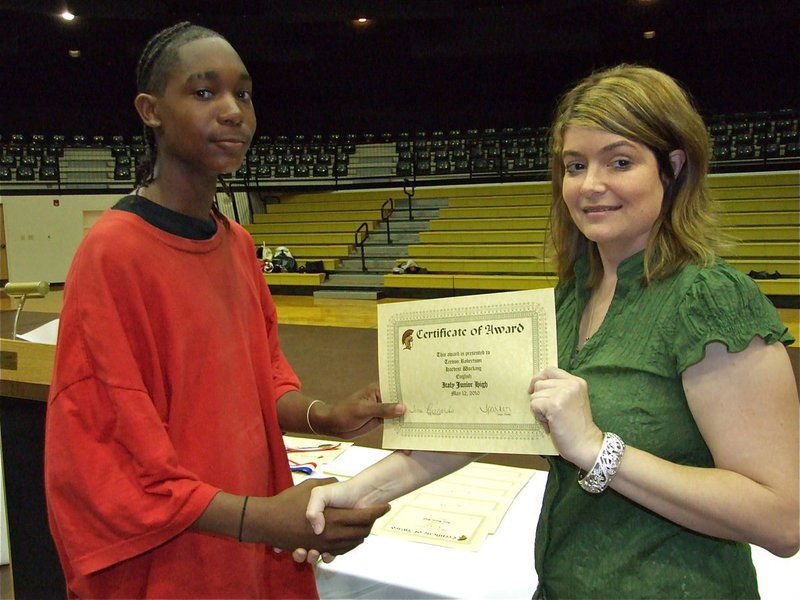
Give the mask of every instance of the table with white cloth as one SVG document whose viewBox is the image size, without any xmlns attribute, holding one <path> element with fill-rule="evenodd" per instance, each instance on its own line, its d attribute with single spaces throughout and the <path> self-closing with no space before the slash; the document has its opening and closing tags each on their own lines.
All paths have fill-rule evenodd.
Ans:
<svg viewBox="0 0 800 600">
<path fill-rule="evenodd" d="M 537 586 L 537 577 L 534 567 L 534 538 L 547 476 L 547 472 L 531 470 L 532 477 L 516 497 L 496 532 L 488 537 L 477 552 L 409 541 L 382 535 L 372 535 L 359 547 L 328 564 L 320 563 L 316 575 L 320 599 L 369 598 L 393 599 L 432 598 L 450 598 L 523 599 L 531 597 Z M 753 546 L 753 559 L 757 569 L 761 596 L 766 600 L 780 600 L 798 597 L 797 575 L 800 571 L 800 553 L 789 559 L 781 559 L 760 548 Z M 354 446 L 344 452 L 352 458 L 364 455 L 365 466 L 372 463 L 376 454 L 385 452 Z"/>
</svg>

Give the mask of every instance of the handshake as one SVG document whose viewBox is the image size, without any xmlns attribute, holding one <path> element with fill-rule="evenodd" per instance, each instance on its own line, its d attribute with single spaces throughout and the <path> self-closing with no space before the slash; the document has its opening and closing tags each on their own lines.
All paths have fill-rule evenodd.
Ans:
<svg viewBox="0 0 800 600">
<path fill-rule="evenodd" d="M 375 521 L 389 511 L 390 504 L 383 502 L 368 506 L 368 499 L 359 494 L 357 483 L 351 481 L 339 482 L 334 478 L 307 480 L 288 489 L 276 496 L 265 498 L 252 498 L 242 521 L 242 540 L 254 542 L 263 541 L 273 546 L 277 552 L 291 549 L 295 561 L 315 563 L 320 558 L 329 563 L 337 555 L 346 553 L 362 543 L 369 534 Z"/>
</svg>

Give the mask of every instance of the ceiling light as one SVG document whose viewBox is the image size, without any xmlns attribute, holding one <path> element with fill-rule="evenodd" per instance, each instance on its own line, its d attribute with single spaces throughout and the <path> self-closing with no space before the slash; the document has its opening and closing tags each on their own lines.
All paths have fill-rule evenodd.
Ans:
<svg viewBox="0 0 800 600">
<path fill-rule="evenodd" d="M 67 52 L 71 58 L 79 58 L 81 55 L 81 51 L 78 49 L 71 49 Z"/>
<path fill-rule="evenodd" d="M 653 39 L 656 35 L 656 31 L 654 30 L 648 30 L 643 33 L 643 37 L 646 39 Z"/>
<path fill-rule="evenodd" d="M 75 19 L 75 15 L 68 10 L 66 9 L 60 14 L 61 18 L 67 21 L 71 21 Z"/>
</svg>

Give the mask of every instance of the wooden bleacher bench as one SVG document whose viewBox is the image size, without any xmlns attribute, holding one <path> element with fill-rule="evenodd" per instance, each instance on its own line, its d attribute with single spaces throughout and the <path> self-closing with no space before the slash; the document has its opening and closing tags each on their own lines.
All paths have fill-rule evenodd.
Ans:
<svg viewBox="0 0 800 600">
<path fill-rule="evenodd" d="M 709 186 L 712 190 L 718 188 L 747 187 L 782 186 L 787 186 L 798 185 L 798 171 L 778 171 L 776 172 L 729 173 L 723 174 L 713 174 L 708 179 Z"/>
<path fill-rule="evenodd" d="M 358 220 L 351 220 L 347 221 L 308 221 L 286 222 L 264 222 L 244 225 L 245 229 L 252 234 L 304 233 L 343 233 L 347 232 L 352 235 L 361 226 L 364 221 Z M 374 220 L 367 221 L 370 230 L 374 229 L 376 221 Z"/>
<path fill-rule="evenodd" d="M 369 200 L 363 201 L 353 200 L 345 203 L 332 201 L 333 202 L 317 202 L 287 203 L 273 204 L 269 206 L 269 210 L 267 214 L 323 212 L 331 212 L 339 214 L 346 213 L 350 211 L 380 210 L 382 203 L 380 200 Z"/>
<path fill-rule="evenodd" d="M 458 257 L 444 258 L 436 257 L 430 258 L 426 257 L 417 259 L 412 257 L 419 267 L 427 269 L 432 274 L 512 274 L 549 275 L 553 273 L 552 267 L 546 259 L 529 256 L 524 258 L 470 258 Z M 398 264 L 404 262 L 398 259 Z"/>
<path fill-rule="evenodd" d="M 423 289 L 473 290 L 498 291 L 507 291 L 527 289 L 537 289 L 543 287 L 555 287 L 559 279 L 553 274 L 531 275 L 519 275 L 488 273 L 427 273 L 423 274 L 384 274 L 384 286 L 388 288 Z M 754 280 L 764 294 L 770 296 L 800 296 L 800 277 L 775 279 Z"/>
<path fill-rule="evenodd" d="M 467 231 L 508 230 L 547 230 L 549 222 L 548 217 L 525 217 L 521 218 L 503 217 L 482 219 L 468 218 L 440 218 L 431 221 L 429 231 Z"/>
<path fill-rule="evenodd" d="M 383 280 L 384 286 L 390 288 L 423 289 L 445 289 L 450 290 L 454 289 L 453 279 L 454 275 L 445 273 L 407 274 L 396 274 L 392 273 L 384 275 Z"/>
<path fill-rule="evenodd" d="M 755 199 L 749 198 L 724 200 L 719 202 L 719 210 L 723 213 L 748 212 L 797 211 L 800 207 L 800 203 L 797 198 L 787 197 L 780 197 L 776 198 L 759 198 Z"/>
<path fill-rule="evenodd" d="M 467 184 L 467 185 L 419 187 L 415 190 L 414 200 L 425 200 L 443 198 L 473 197 L 486 196 L 520 196 L 549 194 L 551 187 L 549 182 L 534 182 L 516 183 L 510 184 Z M 402 187 L 393 188 L 304 193 L 282 195 L 282 202 L 324 202 L 328 201 L 345 202 L 352 200 L 379 200 L 383 201 L 390 197 L 403 200 L 406 196 Z"/>
<path fill-rule="evenodd" d="M 457 219 L 462 218 L 481 219 L 498 218 L 502 217 L 513 218 L 549 217 L 550 212 L 550 205 L 532 205 L 528 206 L 464 207 L 444 207 L 439 210 L 439 219 Z"/>
<path fill-rule="evenodd" d="M 322 284 L 326 277 L 326 273 L 265 273 L 264 278 L 268 285 L 306 286 L 316 286 Z"/>
<path fill-rule="evenodd" d="M 777 279 L 755 280 L 757 284 L 763 293 L 768 296 L 791 296 L 795 297 L 800 296 L 800 278 L 783 278 Z"/>
<path fill-rule="evenodd" d="M 419 234 L 420 244 L 467 244 L 480 246 L 506 243 L 540 243 L 544 241 L 547 231 L 542 229 L 534 230 L 485 230 L 477 231 L 473 230 L 465 231 L 424 231 Z"/>
<path fill-rule="evenodd" d="M 538 194 L 534 195 L 471 196 L 457 197 L 451 197 L 448 202 L 448 207 L 459 208 L 484 207 L 536 206 L 540 206 L 549 207 L 552 201 L 552 196 L 548 194 Z"/>
<path fill-rule="evenodd" d="M 722 258 L 751 258 L 786 259 L 800 261 L 800 241 L 749 241 L 738 243 L 731 249 L 722 252 Z"/>
<path fill-rule="evenodd" d="M 336 233 L 299 233 L 258 233 L 252 235 L 254 242 L 259 245 L 264 244 L 271 247 L 280 246 L 288 246 L 294 255 L 294 247 L 301 245 L 306 246 L 334 245 L 343 246 L 354 245 L 354 232 Z M 359 237 L 363 237 L 363 233 L 359 233 Z"/>
<path fill-rule="evenodd" d="M 721 219 L 724 227 L 751 226 L 774 225 L 783 225 L 800 226 L 800 210 L 788 210 L 786 211 L 770 211 L 732 212 L 722 214 Z"/>
<path fill-rule="evenodd" d="M 800 241 L 800 228 L 796 225 L 741 225 L 743 226 L 725 227 L 723 229 L 726 234 L 737 240 L 744 241 L 784 241 L 795 242 Z"/>
<path fill-rule="evenodd" d="M 402 288 L 428 288 L 432 289 L 506 291 L 528 289 L 537 289 L 555 287 L 558 279 L 553 276 L 544 276 L 526 275 L 522 276 L 508 275 L 490 275 L 484 276 L 472 274 L 467 275 L 451 274 L 388 274 L 383 277 L 385 287 Z"/>
<path fill-rule="evenodd" d="M 254 223 L 302 223 L 318 221 L 320 222 L 353 221 L 378 221 L 381 217 L 380 209 L 378 209 L 363 211 L 343 211 L 340 213 L 325 211 L 307 212 L 286 212 L 284 213 L 272 212 L 265 214 L 258 214 L 254 215 Z"/>
<path fill-rule="evenodd" d="M 744 199 L 768 199 L 791 198 L 797 199 L 800 192 L 800 186 L 796 185 L 783 185 L 781 186 L 771 185 L 756 187 L 722 188 L 711 188 L 712 197 L 716 200 L 723 203 L 731 200 Z"/>
<path fill-rule="evenodd" d="M 555 287 L 558 281 L 556 275 L 523 275 L 519 276 L 511 275 L 483 276 L 472 274 L 454 274 L 454 290 L 500 290 L 507 291 L 527 289 L 538 289 Z"/>
<path fill-rule="evenodd" d="M 409 257 L 422 265 L 420 261 L 424 262 L 436 258 L 448 258 L 463 259 L 472 262 L 486 258 L 513 258 L 528 259 L 535 258 L 541 261 L 545 248 L 542 243 L 520 243 L 518 244 L 435 244 L 409 245 L 408 250 Z M 398 259 L 399 263 L 405 259 Z"/>
<path fill-rule="evenodd" d="M 796 278 L 800 277 L 800 261 L 789 259 L 771 259 L 767 261 L 763 259 L 741 258 L 726 258 L 726 261 L 739 270 L 745 273 L 762 271 L 770 273 L 777 271 L 782 277 Z"/>
</svg>

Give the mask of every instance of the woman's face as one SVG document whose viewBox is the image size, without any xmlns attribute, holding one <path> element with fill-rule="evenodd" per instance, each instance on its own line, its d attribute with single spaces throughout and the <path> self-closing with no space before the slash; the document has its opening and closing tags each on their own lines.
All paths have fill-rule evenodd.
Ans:
<svg viewBox="0 0 800 600">
<path fill-rule="evenodd" d="M 236 51 L 223 38 L 211 37 L 188 42 L 178 50 L 179 61 L 170 74 L 164 94 L 157 101 L 158 116 L 160 120 L 159 162 L 167 161 L 185 168 L 213 175 L 235 171 L 241 164 L 253 138 L 256 122 L 252 101 L 252 80 Z"/>
<path fill-rule="evenodd" d="M 604 130 L 569 125 L 564 134 L 562 159 L 564 164 L 563 199 L 576 226 L 588 239 L 597 243 L 602 256 L 620 261 L 644 249 L 653 226 L 660 213 L 664 195 L 664 190 L 655 156 L 651 150 L 642 144 Z"/>
</svg>

